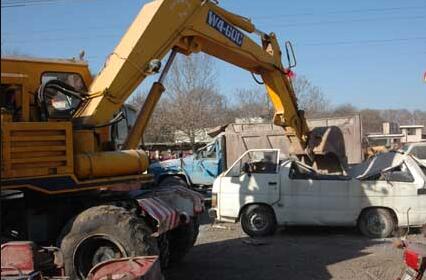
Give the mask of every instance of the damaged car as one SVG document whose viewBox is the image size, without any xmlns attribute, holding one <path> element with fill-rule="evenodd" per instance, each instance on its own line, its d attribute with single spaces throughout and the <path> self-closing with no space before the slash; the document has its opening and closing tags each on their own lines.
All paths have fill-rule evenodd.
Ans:
<svg viewBox="0 0 426 280">
<path fill-rule="evenodd" d="M 280 151 L 275 149 L 248 150 L 226 171 L 215 180 L 213 188 L 211 216 L 218 221 L 229 222 L 240 222 L 245 233 L 251 236 L 264 236 L 274 233 L 277 226 L 294 225 L 339 226 L 357 226 L 364 235 L 374 238 L 389 237 L 399 227 L 423 225 L 426 221 L 426 169 L 413 157 L 407 154 L 392 152 L 378 155 L 363 163 L 354 166 L 342 175 L 321 174 L 296 159 L 280 159 Z"/>
</svg>

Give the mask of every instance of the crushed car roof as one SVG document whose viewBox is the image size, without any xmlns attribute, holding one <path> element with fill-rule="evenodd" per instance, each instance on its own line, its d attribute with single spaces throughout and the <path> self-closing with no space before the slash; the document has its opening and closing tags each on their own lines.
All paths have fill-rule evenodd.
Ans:
<svg viewBox="0 0 426 280">
<path fill-rule="evenodd" d="M 350 168 L 347 172 L 350 177 L 358 179 L 368 178 L 369 177 L 377 174 L 381 172 L 398 166 L 402 164 L 403 162 L 408 156 L 404 154 L 395 152 L 385 153 L 379 154 L 371 158 L 364 162 L 354 166 Z"/>
</svg>

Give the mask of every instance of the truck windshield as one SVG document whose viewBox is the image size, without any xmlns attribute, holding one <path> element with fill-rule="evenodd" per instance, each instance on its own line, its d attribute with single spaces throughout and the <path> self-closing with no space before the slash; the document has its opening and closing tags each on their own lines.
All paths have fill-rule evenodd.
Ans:
<svg viewBox="0 0 426 280">
<path fill-rule="evenodd" d="M 215 143 L 210 143 L 212 144 L 209 144 L 205 147 L 199 150 L 198 152 L 198 156 L 201 158 L 216 158 L 216 147 Z"/>
</svg>

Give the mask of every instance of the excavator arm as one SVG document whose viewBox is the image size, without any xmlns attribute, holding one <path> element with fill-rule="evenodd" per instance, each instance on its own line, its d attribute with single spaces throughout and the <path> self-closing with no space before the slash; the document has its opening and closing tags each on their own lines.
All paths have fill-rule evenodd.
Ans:
<svg viewBox="0 0 426 280">
<path fill-rule="evenodd" d="M 283 127 L 293 154 L 303 154 L 307 146 L 309 131 L 303 114 L 298 108 L 297 102 L 288 72 L 281 62 L 281 51 L 275 33 L 266 34 L 257 30 L 250 20 L 227 11 L 210 1 L 192 0 L 156 0 L 145 5 L 107 60 L 104 67 L 91 85 L 88 96 L 74 116 L 73 123 L 83 126 L 95 126 L 108 123 L 133 91 L 148 75 L 158 71 L 158 62 L 172 51 L 171 58 L 177 52 L 187 55 L 200 52 L 205 53 L 261 76 L 275 111 L 274 123 Z M 159 82 L 155 83 L 123 148 L 132 149 L 136 147 L 154 108 L 164 89 L 161 82 L 165 75 L 161 75 Z M 246 34 L 259 34 L 260 45 Z"/>
</svg>

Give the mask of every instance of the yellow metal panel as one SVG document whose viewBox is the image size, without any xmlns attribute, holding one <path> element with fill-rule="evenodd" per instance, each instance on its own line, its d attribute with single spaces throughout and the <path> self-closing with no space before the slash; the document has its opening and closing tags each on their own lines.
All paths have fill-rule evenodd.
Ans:
<svg viewBox="0 0 426 280">
<path fill-rule="evenodd" d="M 34 153 L 32 152 L 47 151 L 62 151 L 66 150 L 66 147 L 62 146 L 29 146 L 27 147 L 12 147 L 11 150 L 12 153 L 17 152 L 29 152 Z"/>
<path fill-rule="evenodd" d="M 17 141 L 17 142 L 21 141 L 25 142 L 36 141 L 49 141 L 60 140 L 64 140 L 67 138 L 64 136 L 11 136 L 11 141 Z"/>
<path fill-rule="evenodd" d="M 78 178 L 79 179 L 110 177 L 130 175 L 135 174 L 141 174 L 147 170 L 149 162 L 147 154 L 141 150 L 121 150 L 123 151 L 105 152 L 86 154 L 80 154 L 75 157 L 75 173 Z"/>
<path fill-rule="evenodd" d="M 56 174 L 69 175 L 73 174 L 72 125 L 68 122 L 47 123 L 33 122 L 19 122 L 15 123 L 2 123 L 2 178 L 15 178 L 40 176 Z"/>
</svg>

